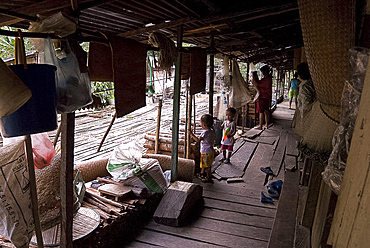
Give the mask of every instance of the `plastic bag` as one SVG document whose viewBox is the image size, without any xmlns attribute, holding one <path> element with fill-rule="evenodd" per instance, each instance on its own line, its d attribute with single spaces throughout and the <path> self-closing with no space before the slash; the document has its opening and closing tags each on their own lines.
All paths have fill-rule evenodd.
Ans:
<svg viewBox="0 0 370 248">
<path fill-rule="evenodd" d="M 122 181 L 126 185 L 141 187 L 147 187 L 150 191 L 158 193 L 162 193 L 167 189 L 167 184 L 160 166 L 158 160 L 152 159 L 142 158 L 142 153 L 143 149 L 137 142 L 131 142 L 127 144 L 122 144 L 118 147 L 114 149 L 108 161 L 107 170 L 113 177 L 114 179 Z"/>
<path fill-rule="evenodd" d="M 49 165 L 50 165 L 51 162 L 55 155 L 55 150 L 52 143 L 49 138 L 47 132 L 44 133 L 34 134 L 31 135 L 33 157 L 35 168 L 36 169 L 41 169 Z M 7 138 L 3 137 L 3 145 L 6 146 L 14 142 L 20 141 L 24 141 L 24 136 L 17 136 L 19 137 L 15 137 Z"/>
<path fill-rule="evenodd" d="M 50 38 L 44 40 L 45 47 L 44 58 L 44 63 L 53 65 L 57 67 L 56 76 L 57 109 L 58 113 L 72 112 L 91 103 L 92 103 L 91 85 L 88 73 L 81 73 L 79 67 L 78 61 L 76 56 L 72 51 L 63 58 L 58 58 Z"/>
<path fill-rule="evenodd" d="M 55 150 L 53 145 L 49 138 L 48 134 L 46 133 L 41 133 L 37 134 L 31 135 L 32 145 L 33 156 L 34 164 L 37 169 L 41 169 L 49 165 L 50 165 L 51 162 L 55 155 Z"/>
<path fill-rule="evenodd" d="M 358 112 L 364 83 L 366 74 L 366 71 L 370 54 L 370 50 L 366 48 L 355 47 L 350 50 L 351 78 L 345 82 L 342 94 L 342 101 L 341 118 L 340 123 L 333 136 L 332 143 L 333 148 L 328 160 L 328 164 L 322 174 L 324 180 L 338 196 L 339 195 L 341 186 L 343 179 L 350 147 Z"/>
<path fill-rule="evenodd" d="M 12 143 L 7 146 L 0 148 L 0 165 L 2 173 L 0 173 L 0 234 L 5 237 L 11 240 L 16 247 L 28 247 L 34 230 L 34 223 L 30 206 L 31 206 L 31 202 L 29 176 L 25 155 L 23 141 L 18 141 Z"/>
</svg>

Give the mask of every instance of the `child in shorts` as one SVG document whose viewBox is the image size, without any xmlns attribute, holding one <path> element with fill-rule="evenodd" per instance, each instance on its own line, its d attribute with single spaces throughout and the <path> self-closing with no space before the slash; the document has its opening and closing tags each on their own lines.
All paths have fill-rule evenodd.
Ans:
<svg viewBox="0 0 370 248">
<path fill-rule="evenodd" d="M 223 122 L 222 126 L 223 130 L 223 137 L 221 141 L 222 146 L 221 147 L 221 148 L 223 152 L 223 159 L 220 160 L 225 163 L 230 163 L 230 159 L 233 149 L 234 139 L 233 135 L 234 136 L 236 132 L 236 123 L 234 122 L 234 118 L 236 114 L 236 109 L 231 107 L 226 110 L 226 112 L 227 120 Z"/>
<path fill-rule="evenodd" d="M 204 182 L 213 182 L 211 178 L 211 167 L 213 162 L 214 156 L 214 148 L 213 148 L 215 140 L 215 132 L 213 128 L 213 118 L 210 114 L 206 114 L 201 117 L 201 126 L 204 130 L 200 136 L 200 137 L 195 136 L 191 131 L 188 131 L 189 135 L 191 135 L 196 142 L 200 142 L 200 151 L 201 155 L 200 160 L 200 165 L 201 171 L 198 177 Z"/>
</svg>

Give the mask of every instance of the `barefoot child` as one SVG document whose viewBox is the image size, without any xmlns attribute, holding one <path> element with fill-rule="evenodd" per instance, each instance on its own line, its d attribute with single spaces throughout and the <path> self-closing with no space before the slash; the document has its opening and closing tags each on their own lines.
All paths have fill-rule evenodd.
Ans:
<svg viewBox="0 0 370 248">
<path fill-rule="evenodd" d="M 213 120 L 212 115 L 206 114 L 201 117 L 201 126 L 204 130 L 200 136 L 200 137 L 195 136 L 191 131 L 187 131 L 193 138 L 196 142 L 200 142 L 200 151 L 201 155 L 200 162 L 201 174 L 200 172 L 199 178 L 204 182 L 212 182 L 211 175 L 211 168 L 214 157 L 214 150 L 213 148 L 215 140 L 215 133 L 213 127 Z"/>
<path fill-rule="evenodd" d="M 233 135 L 234 136 L 236 132 L 236 123 L 234 122 L 234 118 L 236 113 L 236 109 L 234 108 L 228 108 L 226 111 L 227 120 L 222 124 L 223 132 L 223 137 L 221 142 L 222 146 L 221 148 L 223 152 L 223 157 L 222 161 L 224 161 L 224 163 L 229 163 L 230 161 L 231 154 L 233 150 L 234 139 Z M 226 152 L 228 153 L 226 157 Z"/>
</svg>

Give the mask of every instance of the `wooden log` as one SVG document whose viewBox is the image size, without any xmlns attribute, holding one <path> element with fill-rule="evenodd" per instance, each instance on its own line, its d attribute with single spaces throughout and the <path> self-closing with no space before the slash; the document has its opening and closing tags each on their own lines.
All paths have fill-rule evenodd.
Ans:
<svg viewBox="0 0 370 248">
<path fill-rule="evenodd" d="M 127 205 L 111 200 L 101 196 L 88 191 L 85 191 L 85 195 L 88 197 L 93 198 L 95 198 L 105 203 L 107 203 L 113 206 L 124 209 L 128 206 Z"/>
<path fill-rule="evenodd" d="M 169 137 L 159 137 L 159 142 L 161 143 L 165 143 L 172 144 L 172 139 Z M 156 138 L 155 136 L 149 135 L 144 135 L 144 138 L 147 140 L 155 142 Z M 185 140 L 183 139 L 179 139 L 179 143 L 180 145 L 184 145 L 185 144 Z"/>
<path fill-rule="evenodd" d="M 164 151 L 172 152 L 172 144 L 166 143 L 160 143 L 159 148 L 159 150 Z M 144 144 L 144 147 L 147 148 L 154 150 L 155 146 L 155 143 L 156 142 L 147 140 Z M 184 151 L 185 149 L 183 145 L 179 145 L 178 148 L 178 153 L 184 154 Z"/>
<path fill-rule="evenodd" d="M 189 216 L 195 204 L 202 198 L 203 189 L 204 188 L 197 184 L 179 181 L 175 181 L 168 189 L 161 201 L 154 214 L 153 218 L 157 223 L 171 226 L 179 226 L 183 225 L 185 221 Z"/>
</svg>

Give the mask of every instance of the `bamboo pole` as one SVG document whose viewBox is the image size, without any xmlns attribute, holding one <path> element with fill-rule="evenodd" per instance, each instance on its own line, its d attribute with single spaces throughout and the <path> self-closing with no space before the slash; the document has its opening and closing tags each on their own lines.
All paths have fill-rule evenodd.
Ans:
<svg viewBox="0 0 370 248">
<path fill-rule="evenodd" d="M 101 141 L 97 150 L 97 152 L 99 152 L 102 146 L 104 141 L 105 141 L 105 139 L 109 132 L 117 116 L 117 115 L 116 111 L 115 114 L 113 116 L 109 126 L 108 127 L 108 128 L 105 133 Z"/>
<path fill-rule="evenodd" d="M 158 154 L 159 144 L 160 125 L 161 117 L 162 101 L 162 99 L 159 99 L 158 111 L 157 122 L 156 132 L 155 147 L 155 154 Z"/>
<path fill-rule="evenodd" d="M 57 143 L 57 141 L 59 137 L 61 130 L 61 124 L 59 124 L 55 137 L 53 143 L 54 149 Z"/>
<path fill-rule="evenodd" d="M 187 116 L 187 125 L 188 131 L 191 131 L 191 126 L 192 108 L 192 96 L 189 90 L 189 106 Z M 186 142 L 185 151 L 186 157 L 188 160 L 190 153 L 190 151 L 191 139 L 190 135 L 187 131 L 186 133 Z"/>
<path fill-rule="evenodd" d="M 213 115 L 213 99 L 214 81 L 214 54 L 211 54 L 210 57 L 210 69 L 209 88 L 209 113 L 212 117 Z M 214 50 L 214 34 L 212 33 L 210 37 L 209 44 L 211 49 Z"/>
<path fill-rule="evenodd" d="M 173 108 L 173 117 L 172 130 L 173 134 L 172 139 L 173 140 L 172 151 L 171 162 L 172 160 L 171 173 L 171 182 L 175 182 L 177 179 L 178 170 L 177 172 L 178 154 L 178 145 L 179 127 L 180 97 L 181 75 L 181 58 L 182 56 L 180 50 L 182 47 L 183 30 L 183 26 L 179 24 L 177 31 L 177 47 L 179 54 L 176 63 L 175 80 L 174 85 Z"/>
<path fill-rule="evenodd" d="M 186 85 L 186 109 L 185 114 L 186 118 L 185 123 L 185 157 L 187 153 L 187 148 L 188 136 L 187 132 L 188 128 L 188 120 L 189 98 L 190 89 L 189 84 L 189 80 L 187 80 Z"/>
<path fill-rule="evenodd" d="M 37 240 L 37 247 L 39 248 L 44 248 L 43 241 L 41 227 L 39 216 L 37 195 L 36 184 L 35 172 L 33 159 L 32 148 L 31 138 L 29 134 L 25 136 L 25 137 L 27 160 L 29 172 L 30 188 L 31 197 L 32 211 L 35 227 L 36 236 Z"/>
</svg>

